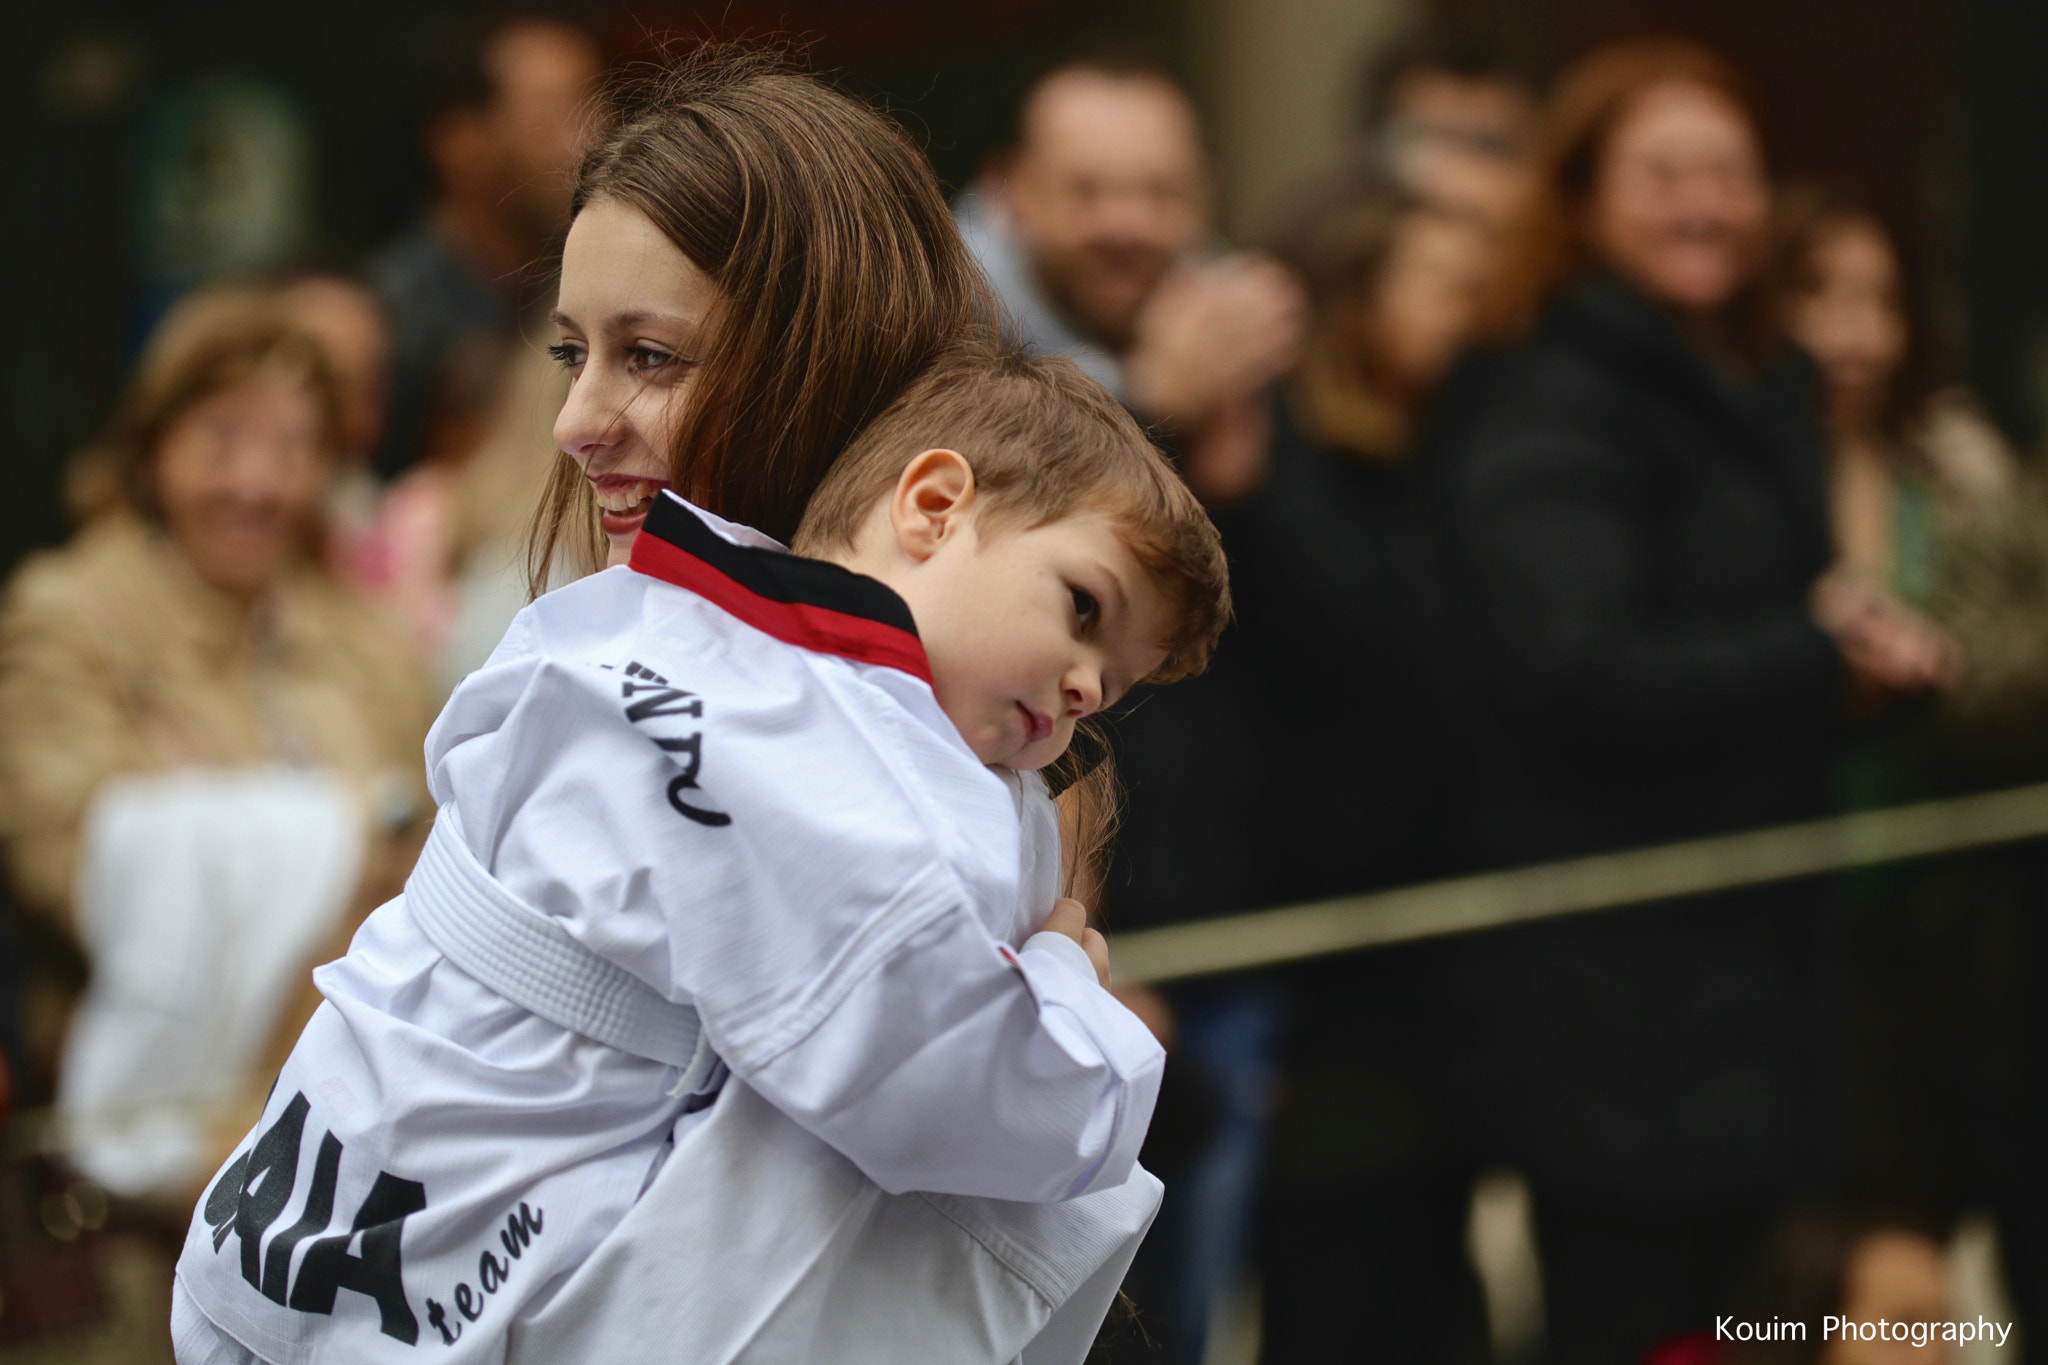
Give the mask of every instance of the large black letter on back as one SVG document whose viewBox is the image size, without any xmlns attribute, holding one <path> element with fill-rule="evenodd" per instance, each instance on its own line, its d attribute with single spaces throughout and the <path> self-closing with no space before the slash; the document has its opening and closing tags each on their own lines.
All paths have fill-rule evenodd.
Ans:
<svg viewBox="0 0 2048 1365">
<path fill-rule="evenodd" d="M 426 1207 L 423 1185 L 381 1172 L 357 1214 L 350 1233 L 321 1238 L 309 1246 L 292 1290 L 290 1308 L 325 1314 L 332 1313 L 338 1289 L 347 1289 L 371 1297 L 379 1306 L 383 1334 L 413 1345 L 419 1338 L 418 1322 L 407 1301 L 401 1277 L 400 1243 L 405 1217 Z M 358 1232 L 362 1237 L 362 1255 L 351 1256 L 347 1247 Z"/>
<path fill-rule="evenodd" d="M 241 1239 L 241 1271 L 250 1286 L 262 1289 L 260 1252 L 263 1234 L 285 1209 L 295 1184 L 300 1145 L 310 1105 L 303 1093 L 297 1093 L 287 1105 L 273 1125 L 260 1136 L 249 1153 L 236 1160 L 220 1178 L 206 1199 L 205 1214 L 214 1227 L 214 1245 L 217 1252 L 231 1232 Z"/>
</svg>

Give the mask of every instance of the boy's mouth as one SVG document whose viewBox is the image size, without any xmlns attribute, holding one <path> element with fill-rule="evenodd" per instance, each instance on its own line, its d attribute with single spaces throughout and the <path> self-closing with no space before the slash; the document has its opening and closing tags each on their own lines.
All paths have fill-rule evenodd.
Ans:
<svg viewBox="0 0 2048 1365">
<path fill-rule="evenodd" d="M 1037 743 L 1050 735 L 1053 728 L 1053 720 L 1048 716 L 1039 712 L 1022 702 L 1017 702 L 1017 708 L 1023 721 L 1024 742 L 1026 746 Z"/>
</svg>

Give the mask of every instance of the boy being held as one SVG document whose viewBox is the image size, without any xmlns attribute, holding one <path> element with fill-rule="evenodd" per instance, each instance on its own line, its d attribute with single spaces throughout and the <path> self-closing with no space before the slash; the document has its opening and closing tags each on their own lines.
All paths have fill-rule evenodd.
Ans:
<svg viewBox="0 0 2048 1365">
<path fill-rule="evenodd" d="M 446 1360 L 591 1358 L 649 1348 L 686 1360 L 1011 1359 L 1069 1299 L 1095 1297 L 1059 1347 L 1077 1360 L 1158 1191 L 1136 1164 L 1162 1064 L 1157 1042 L 1106 990 L 1107 950 L 1071 901 L 1055 906 L 1060 861 L 1053 805 L 1035 771 L 1064 752 L 1076 724 L 1135 685 L 1199 668 L 1228 614 L 1224 559 L 1207 517 L 1121 407 L 1069 364 L 975 343 L 940 361 L 852 443 L 810 504 L 794 557 L 757 534 L 663 496 L 624 566 L 550 593 L 523 612 L 487 666 L 460 686 L 428 740 L 429 775 L 443 814 L 405 894 L 371 916 L 345 958 L 317 973 L 325 1002 L 284 1068 L 260 1126 L 204 1199 L 181 1260 L 174 1328 L 182 1360 L 411 1359 L 416 1342 Z"/>
</svg>

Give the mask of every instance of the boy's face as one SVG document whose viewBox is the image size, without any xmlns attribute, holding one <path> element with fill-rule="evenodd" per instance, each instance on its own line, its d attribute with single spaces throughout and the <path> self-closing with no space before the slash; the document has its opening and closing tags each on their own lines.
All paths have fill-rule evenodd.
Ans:
<svg viewBox="0 0 2048 1365">
<path fill-rule="evenodd" d="M 1030 530 L 998 526 L 988 533 L 972 513 L 956 516 L 915 561 L 884 577 L 908 602 L 930 660 L 937 700 L 979 758 L 989 764 L 1028 771 L 1049 764 L 1067 749 L 1077 721 L 1116 702 L 1138 681 L 1162 666 L 1171 607 L 1108 515 L 1090 510 Z"/>
</svg>

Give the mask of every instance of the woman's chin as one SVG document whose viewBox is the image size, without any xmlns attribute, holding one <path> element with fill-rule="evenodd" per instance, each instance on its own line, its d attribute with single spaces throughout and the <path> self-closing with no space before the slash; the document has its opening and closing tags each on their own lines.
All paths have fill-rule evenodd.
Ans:
<svg viewBox="0 0 2048 1365">
<path fill-rule="evenodd" d="M 607 565 L 627 564 L 634 543 L 645 520 L 645 511 L 628 514 L 607 512 L 601 513 L 601 526 L 608 545 Z"/>
</svg>

